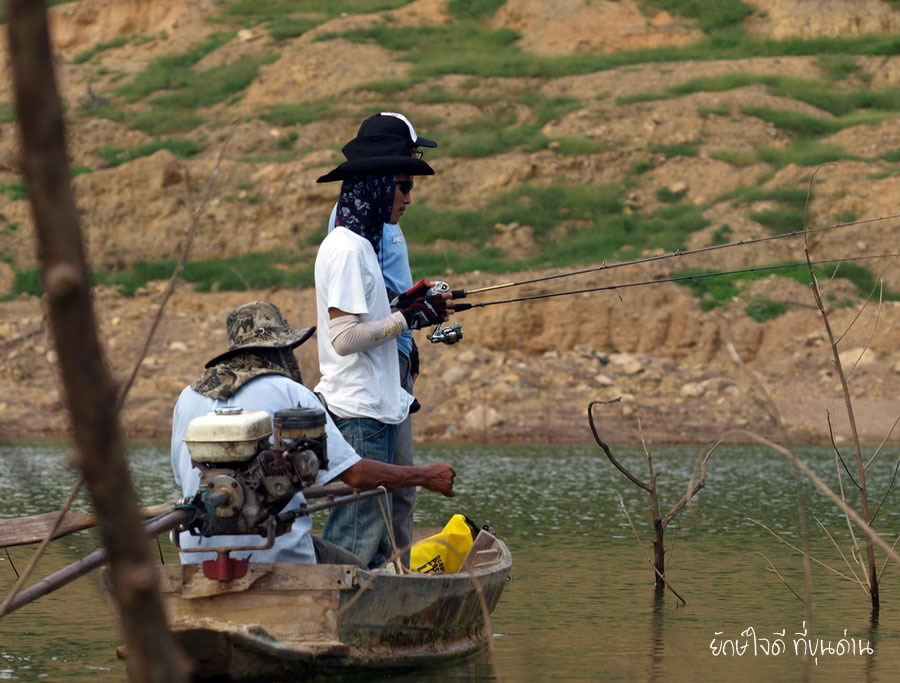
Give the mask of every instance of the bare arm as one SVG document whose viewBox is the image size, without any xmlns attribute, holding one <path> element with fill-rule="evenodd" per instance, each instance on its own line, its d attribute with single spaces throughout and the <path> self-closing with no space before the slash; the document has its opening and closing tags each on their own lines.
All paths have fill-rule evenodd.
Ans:
<svg viewBox="0 0 900 683">
<path fill-rule="evenodd" d="M 370 459 L 362 459 L 338 476 L 344 484 L 363 490 L 370 490 L 382 485 L 392 489 L 402 487 L 421 486 L 449 497 L 454 496 L 453 485 L 456 472 L 447 463 L 437 463 L 425 466 L 397 466 Z"/>
</svg>

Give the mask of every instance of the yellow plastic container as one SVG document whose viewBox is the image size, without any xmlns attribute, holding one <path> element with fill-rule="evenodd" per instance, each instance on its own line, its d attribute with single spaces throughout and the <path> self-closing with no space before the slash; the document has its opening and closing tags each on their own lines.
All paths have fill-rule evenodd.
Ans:
<svg viewBox="0 0 900 683">
<path fill-rule="evenodd" d="M 472 531 L 466 520 L 465 516 L 461 514 L 454 514 L 440 533 L 423 539 L 412 546 L 410 558 L 410 566 L 412 570 L 420 573 L 443 574 L 448 574 L 457 572 L 473 543 Z"/>
</svg>

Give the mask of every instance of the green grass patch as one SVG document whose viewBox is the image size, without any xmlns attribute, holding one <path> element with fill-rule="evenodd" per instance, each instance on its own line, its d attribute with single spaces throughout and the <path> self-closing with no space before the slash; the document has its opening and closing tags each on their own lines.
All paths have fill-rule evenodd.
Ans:
<svg viewBox="0 0 900 683">
<path fill-rule="evenodd" d="M 11 201 L 19 201 L 28 199 L 29 196 L 27 187 L 25 183 L 20 181 L 15 181 L 7 183 L 0 183 L 0 193 L 3 193 L 7 195 Z"/>
<path fill-rule="evenodd" d="M 675 98 L 701 92 L 721 92 L 752 85 L 765 85 L 771 94 L 804 102 L 837 116 L 844 116 L 860 110 L 871 110 L 891 112 L 900 110 L 900 93 L 895 89 L 878 90 L 866 89 L 849 90 L 836 87 L 832 81 L 768 74 L 739 72 L 695 79 L 670 87 L 660 92 L 639 93 L 618 98 L 616 103 L 625 104 Z"/>
<path fill-rule="evenodd" d="M 713 116 L 727 117 L 731 115 L 732 111 L 730 107 L 723 104 L 722 106 L 709 108 L 705 107 L 698 108 L 698 114 L 706 118 Z"/>
<path fill-rule="evenodd" d="M 125 111 L 107 103 L 96 107 L 89 105 L 82 107 L 81 112 L 83 116 L 89 116 L 95 118 L 105 119 L 117 122 L 124 122 L 127 116 Z"/>
<path fill-rule="evenodd" d="M 16 120 L 16 111 L 14 105 L 10 102 L 0 102 L 0 124 L 8 123 Z"/>
<path fill-rule="evenodd" d="M 305 125 L 317 120 L 328 118 L 334 115 L 335 111 L 329 101 L 320 100 L 300 103 L 281 104 L 270 107 L 268 111 L 260 115 L 261 119 L 273 125 L 284 127 L 300 124 Z"/>
<path fill-rule="evenodd" d="M 190 69 L 184 70 L 177 85 L 173 85 L 170 93 L 153 99 L 149 110 L 138 115 L 131 123 L 131 127 L 156 136 L 179 131 L 190 131 L 204 121 L 195 111 L 199 108 L 208 107 L 223 101 L 235 100 L 239 95 L 256 77 L 260 66 L 276 61 L 280 55 L 274 54 L 261 57 L 245 57 L 229 64 L 214 67 L 202 72 L 196 72 Z"/>
<path fill-rule="evenodd" d="M 360 89 L 369 91 L 384 95 L 395 95 L 406 91 L 416 85 L 421 81 L 417 79 L 403 78 L 395 78 L 391 79 L 385 79 L 376 81 L 372 81 L 360 86 Z M 416 101 L 428 101 L 424 100 L 416 99 L 416 95 L 411 97 Z"/>
<path fill-rule="evenodd" d="M 859 216 L 852 212 L 848 211 L 842 211 L 835 215 L 833 219 L 835 224 L 852 223 L 858 220 Z"/>
<path fill-rule="evenodd" d="M 76 55 L 72 60 L 74 64 L 81 64 L 90 60 L 99 53 L 112 49 L 126 45 L 130 40 L 128 37 L 120 36 L 105 42 L 98 43 L 91 48 Z"/>
<path fill-rule="evenodd" d="M 805 208 L 808 192 L 807 188 L 765 188 L 757 186 L 742 186 L 716 197 L 717 202 L 730 200 L 733 206 L 740 206 L 744 204 L 762 201 L 773 201 L 783 203 L 799 209 Z"/>
<path fill-rule="evenodd" d="M 567 97 L 546 98 L 533 96 L 524 98 L 521 102 L 531 107 L 533 120 L 524 124 L 516 125 L 516 115 L 513 110 L 498 108 L 473 122 L 457 127 L 455 131 L 441 134 L 439 147 L 429 154 L 429 158 L 444 156 L 471 158 L 481 158 L 507 152 L 516 148 L 531 151 L 545 149 L 552 140 L 539 132 L 546 123 L 564 114 L 579 109 L 583 105 L 577 100 Z M 571 148 L 575 143 L 561 143 L 560 147 L 567 145 Z"/>
<path fill-rule="evenodd" d="M 575 155 L 596 153 L 605 150 L 609 148 L 608 144 L 604 142 L 588 138 L 580 137 L 563 137 L 561 138 L 556 138 L 549 144 L 550 148 L 557 153 Z"/>
<path fill-rule="evenodd" d="M 756 222 L 768 228 L 774 234 L 780 234 L 799 230 L 803 228 L 803 212 L 791 210 L 766 210 L 750 213 L 749 217 Z"/>
<path fill-rule="evenodd" d="M 645 11 L 653 9 L 662 10 L 688 18 L 695 19 L 700 29 L 707 33 L 718 31 L 739 25 L 754 12 L 753 8 L 737 0 L 664 0 L 644 0 L 643 5 Z"/>
<path fill-rule="evenodd" d="M 273 40 L 277 42 L 298 37 L 317 26 L 322 22 L 316 19 L 289 17 L 283 17 L 267 22 L 266 27 Z"/>
<path fill-rule="evenodd" d="M 790 279 L 805 285 L 810 284 L 809 269 L 804 265 L 784 268 L 779 270 L 761 270 L 723 275 L 716 275 L 680 281 L 677 284 L 690 288 L 700 301 L 701 310 L 708 311 L 725 304 L 741 294 L 738 283 L 759 280 L 774 274 L 778 277 Z M 862 297 L 869 296 L 874 290 L 877 297 L 876 278 L 866 267 L 852 262 L 813 266 L 816 276 L 821 282 L 836 278 L 843 278 L 853 284 L 858 294 Z M 674 273 L 672 277 L 686 277 L 714 273 L 707 270 L 686 270 Z M 900 294 L 885 287 L 883 295 L 884 300 L 896 301 L 900 299 Z M 767 308 L 760 305 L 761 310 Z"/>
<path fill-rule="evenodd" d="M 698 143 L 694 142 L 693 143 L 673 144 L 659 144 L 652 147 L 651 151 L 656 154 L 660 154 L 669 158 L 680 157 L 695 157 L 699 155 Z"/>
<path fill-rule="evenodd" d="M 181 276 L 184 281 L 192 283 L 197 291 L 240 291 L 278 286 L 287 287 L 304 287 L 313 285 L 313 264 L 301 262 L 301 257 L 294 253 L 252 253 L 241 257 L 187 262 Z M 95 271 L 92 275 L 93 284 L 115 287 L 125 295 L 131 296 L 150 281 L 170 279 L 177 262 L 171 259 L 144 263 L 138 263 L 129 268 L 114 272 L 103 270 Z M 41 296 L 44 292 L 40 269 L 31 268 L 16 272 L 11 294 L 12 298 L 24 292 L 34 296 Z"/>
<path fill-rule="evenodd" d="M 889 162 L 895 163 L 900 161 L 900 149 L 893 149 L 895 150 L 890 150 L 882 154 L 881 158 Z"/>
<path fill-rule="evenodd" d="M 829 55 L 820 55 L 816 60 L 816 64 L 825 74 L 828 79 L 834 81 L 843 80 L 860 72 L 861 68 L 856 59 L 849 55 Z"/>
<path fill-rule="evenodd" d="M 151 155 L 162 149 L 170 150 L 176 157 L 183 159 L 189 159 L 203 151 L 204 147 L 189 139 L 168 138 L 150 142 L 128 149 L 113 147 L 103 147 L 95 153 L 105 161 L 108 167 L 114 167 L 135 159 Z"/>
<path fill-rule="evenodd" d="M 731 242 L 733 231 L 729 224 L 723 224 L 712 233 L 710 242 L 710 246 L 714 246 L 726 244 Z"/>
<path fill-rule="evenodd" d="M 231 63 L 211 68 L 202 72 L 189 72 L 194 75 L 186 81 L 183 86 L 175 89 L 171 93 L 154 99 L 151 104 L 164 108 L 187 109 L 210 106 L 226 100 L 231 96 L 244 90 L 256 77 L 260 66 L 274 62 L 280 57 L 277 53 L 260 57 L 245 57 Z"/>
<path fill-rule="evenodd" d="M 675 203 L 681 201 L 684 197 L 687 191 L 686 189 L 674 192 L 667 187 L 662 187 L 657 190 L 655 194 L 658 201 L 665 203 Z"/>
<path fill-rule="evenodd" d="M 478 211 L 435 209 L 427 204 L 412 203 L 404 218 L 404 232 L 409 243 L 415 246 L 428 245 L 439 239 L 461 242 L 485 243 L 494 233 L 494 224 L 518 223 L 533 227 L 537 241 L 543 239 L 552 227 L 566 220 L 593 221 L 618 214 L 623 208 L 620 189 L 610 186 L 573 185 L 569 186 L 536 186 L 525 185 L 498 195 L 483 208 Z"/>
<path fill-rule="evenodd" d="M 226 4 L 224 11 L 226 23 L 238 23 L 241 27 L 264 26 L 275 42 L 297 37 L 323 23 L 329 19 L 344 14 L 363 14 L 400 8 L 408 4 L 412 0 L 343 0 L 339 2 L 332 0 L 305 0 L 301 3 L 294 0 L 238 0 Z"/>
<path fill-rule="evenodd" d="M 490 29 L 484 23 L 469 20 L 438 26 L 424 26 L 412 31 L 407 27 L 379 26 L 320 36 L 321 41 L 339 37 L 363 43 L 376 43 L 387 49 L 402 53 L 402 58 L 413 64 L 410 75 L 414 78 L 431 78 L 447 74 L 459 74 L 484 77 L 529 77 L 548 78 L 594 72 L 633 64 L 683 61 L 744 59 L 752 57 L 817 56 L 822 54 L 887 55 L 900 54 L 900 35 L 774 40 L 758 40 L 740 31 L 719 30 L 715 35 L 688 46 L 659 48 L 604 54 L 586 54 L 546 57 L 524 53 L 515 45 L 519 35 L 507 29 Z M 900 92 L 881 91 L 884 98 L 900 97 Z M 880 105 L 864 107 L 889 110 L 893 107 Z M 845 107 L 847 102 L 838 97 L 836 103 Z M 822 83 L 831 89 L 832 83 L 823 79 Z"/>
<path fill-rule="evenodd" d="M 755 152 L 747 150 L 726 150 L 715 150 L 710 153 L 710 157 L 717 160 L 723 161 L 737 167 L 742 168 L 750 166 L 758 162 L 757 156 Z"/>
<path fill-rule="evenodd" d="M 773 301 L 767 298 L 761 297 L 751 300 L 744 308 L 745 313 L 757 322 L 763 323 L 776 318 L 785 313 L 788 308 L 786 303 Z"/>
<path fill-rule="evenodd" d="M 138 115 L 131 121 L 130 128 L 143 131 L 149 135 L 156 136 L 164 135 L 176 132 L 189 132 L 205 122 L 203 118 L 191 111 L 182 110 L 164 107 L 154 107 L 149 110 Z"/>
<path fill-rule="evenodd" d="M 804 140 L 800 140 L 788 147 L 769 147 L 757 149 L 757 158 L 777 168 L 781 168 L 789 164 L 795 164 L 801 166 L 815 166 L 826 163 L 847 160 L 860 160 L 856 156 L 848 153 L 838 146 L 834 145 Z"/>
<path fill-rule="evenodd" d="M 412 0 L 305 0 L 300 2 L 296 0 L 234 0 L 226 4 L 225 14 L 245 19 L 267 20 L 273 17 L 300 13 L 311 14 L 320 14 L 326 17 L 332 17 L 342 15 L 364 14 L 400 8 L 409 4 Z"/>
<path fill-rule="evenodd" d="M 194 64 L 232 39 L 234 33 L 216 33 L 209 37 L 201 44 L 181 54 L 163 56 L 154 60 L 130 82 L 115 89 L 114 93 L 125 98 L 129 102 L 135 102 L 159 90 L 182 90 L 197 85 L 198 74 L 190 69 Z"/>
<path fill-rule="evenodd" d="M 743 114 L 756 117 L 768 122 L 801 138 L 814 138 L 836 133 L 846 128 L 861 125 L 876 125 L 888 118 L 892 118 L 895 114 L 887 113 L 856 113 L 837 118 L 830 119 L 788 110 L 780 110 L 763 107 L 748 107 L 740 109 Z"/>
<path fill-rule="evenodd" d="M 493 15 L 500 7 L 504 5 L 506 0 L 451 0 L 448 4 L 448 8 L 451 14 L 459 19 L 475 19 L 477 20 L 486 19 Z"/>
<path fill-rule="evenodd" d="M 674 204 L 662 207 L 649 215 L 623 214 L 622 189 L 612 186 L 523 186 L 498 196 L 485 207 L 477 211 L 437 210 L 426 204 L 413 204 L 404 218 L 404 229 L 412 254 L 419 254 L 424 260 L 428 245 L 439 239 L 465 243 L 486 244 L 495 233 L 494 225 L 516 223 L 531 227 L 540 252 L 532 258 L 515 261 L 505 260 L 501 254 L 482 250 L 474 254 L 462 254 L 462 250 L 444 249 L 449 255 L 429 256 L 427 261 L 411 261 L 415 267 L 434 264 L 459 271 L 478 269 L 492 272 L 564 266 L 579 263 L 595 263 L 605 259 L 633 257 L 652 247 L 670 250 L 684 248 L 689 234 L 708 225 L 698 207 L 688 204 Z M 552 230 L 561 224 L 573 226 L 566 232 Z"/>
</svg>

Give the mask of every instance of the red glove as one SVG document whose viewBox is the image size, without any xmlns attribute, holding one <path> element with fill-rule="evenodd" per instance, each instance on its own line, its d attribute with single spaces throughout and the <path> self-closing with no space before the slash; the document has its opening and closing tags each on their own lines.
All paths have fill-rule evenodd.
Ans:
<svg viewBox="0 0 900 683">
<path fill-rule="evenodd" d="M 410 306 L 415 300 L 424 298 L 431 286 L 425 280 L 421 280 L 411 288 L 395 297 L 391 302 L 392 307 L 401 310 Z"/>
<path fill-rule="evenodd" d="M 446 301 L 440 293 L 426 297 L 418 298 L 411 302 L 408 306 L 399 308 L 411 330 L 421 329 L 428 326 L 436 325 L 447 318 L 447 306 Z"/>
</svg>

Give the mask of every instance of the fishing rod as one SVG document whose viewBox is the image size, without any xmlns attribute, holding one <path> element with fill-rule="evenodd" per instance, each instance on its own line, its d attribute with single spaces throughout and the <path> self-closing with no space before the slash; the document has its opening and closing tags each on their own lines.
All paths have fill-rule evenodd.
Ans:
<svg viewBox="0 0 900 683">
<path fill-rule="evenodd" d="M 106 548 L 101 548 L 49 575 L 28 588 L 19 592 L 9 601 L 0 618 L 73 581 L 107 562 L 108 556 Z M 324 501 L 313 504 L 303 504 L 299 509 L 278 515 L 278 521 L 289 523 L 301 516 L 370 498 L 385 495 L 386 491 L 382 488 L 363 491 L 359 491 L 347 486 L 332 486 L 310 487 L 309 491 L 303 491 L 310 497 L 322 497 Z M 191 509 L 191 504 L 177 505 L 170 511 L 145 524 L 144 529 L 147 538 L 153 538 L 190 522 L 197 514 L 198 510 Z M 211 510 L 218 504 L 227 503 L 230 499 L 227 494 L 218 492 L 207 495 L 206 501 Z"/>
<path fill-rule="evenodd" d="M 721 249 L 750 245 L 768 241 L 797 237 L 801 235 L 821 233 L 846 227 L 895 218 L 900 218 L 900 213 L 872 218 L 862 219 L 806 230 L 797 230 L 790 232 L 714 245 L 688 250 L 679 250 L 663 254 L 610 264 L 604 264 L 583 269 L 494 285 L 468 290 L 454 290 L 454 298 L 462 298 L 471 295 L 494 290 L 584 274 L 678 257 L 698 254 Z"/>
<path fill-rule="evenodd" d="M 595 287 L 562 292 L 548 293 L 480 303 L 454 303 L 454 312 L 459 312 L 471 309 L 503 304 L 535 300 L 601 291 L 616 290 L 640 286 L 676 282 L 688 281 L 711 277 L 794 268 L 810 265 L 820 265 L 897 257 L 900 257 L 900 253 L 850 257 L 758 267 L 727 271 L 680 276 L 635 282 Z"/>
</svg>

